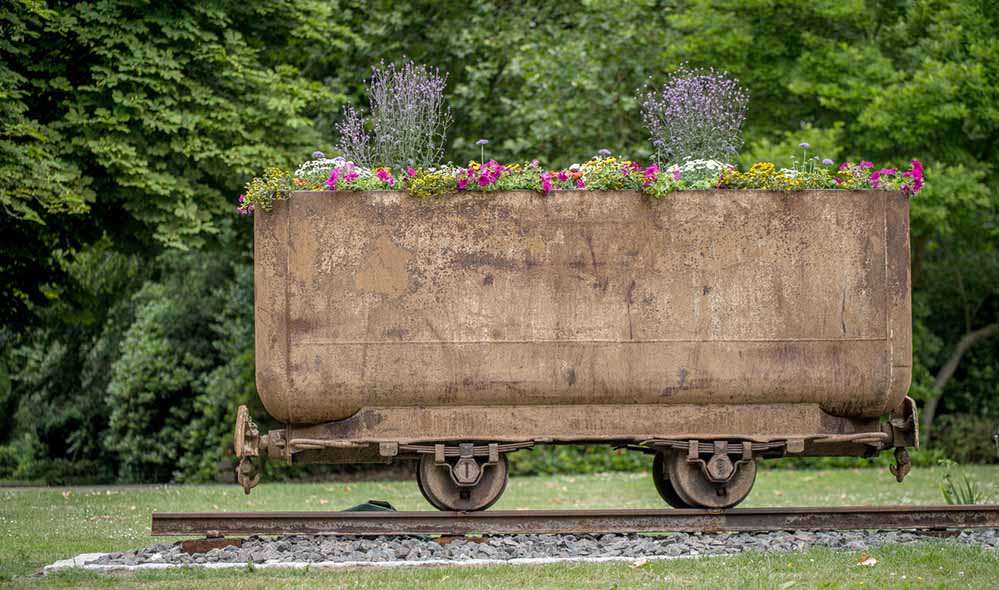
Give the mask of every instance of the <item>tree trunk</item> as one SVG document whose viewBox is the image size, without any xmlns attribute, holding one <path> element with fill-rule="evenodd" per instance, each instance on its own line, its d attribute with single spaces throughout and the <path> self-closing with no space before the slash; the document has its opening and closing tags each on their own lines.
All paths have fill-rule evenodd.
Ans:
<svg viewBox="0 0 999 590">
<path fill-rule="evenodd" d="M 927 400 L 922 409 L 922 428 L 921 437 L 923 444 L 929 444 L 931 433 L 931 427 L 938 405 L 943 393 L 944 388 L 955 372 L 963 355 L 970 348 L 978 341 L 999 332 L 999 322 L 997 322 L 967 333 L 960 339 L 950 357 L 937 374 L 932 388 L 933 396 Z"/>
</svg>

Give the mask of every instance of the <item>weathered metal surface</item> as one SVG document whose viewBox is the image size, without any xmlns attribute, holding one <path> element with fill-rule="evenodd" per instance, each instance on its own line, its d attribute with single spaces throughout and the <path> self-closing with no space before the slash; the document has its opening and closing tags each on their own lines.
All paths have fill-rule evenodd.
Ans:
<svg viewBox="0 0 999 590">
<path fill-rule="evenodd" d="M 737 438 L 760 442 L 791 438 L 810 439 L 867 433 L 881 433 L 881 424 L 877 418 L 841 418 L 825 413 L 816 403 L 783 404 L 727 405 L 666 404 L 576 405 L 437 406 L 415 409 L 407 407 L 366 408 L 346 420 L 311 426 L 288 425 L 284 431 L 285 441 L 350 441 L 354 443 L 372 443 L 395 441 L 404 444 L 422 441 L 451 441 L 482 440 L 496 442 L 515 442 L 532 440 L 538 442 L 630 441 L 635 442 L 658 438 L 703 439 Z M 269 452 L 272 456 L 281 455 L 272 448 Z"/>
<path fill-rule="evenodd" d="M 331 512 L 181 513 L 152 513 L 152 532 L 153 536 L 194 536 L 216 531 L 226 535 L 275 534 L 438 534 L 447 535 L 470 534 L 681 532 L 798 530 L 986 528 L 999 527 L 999 505 L 966 506 L 903 506 L 803 508 L 758 508 L 725 510 L 669 509 L 560 511 L 412 512 L 381 512 L 377 513 Z"/>
<path fill-rule="evenodd" d="M 517 191 L 417 200 L 396 192 L 346 193 L 298 193 L 255 217 L 256 352 L 258 392 L 271 415 L 288 424 L 316 424 L 350 417 L 365 408 L 460 408 L 518 406 L 516 420 L 530 414 L 528 407 L 601 406 L 615 411 L 627 405 L 693 407 L 705 404 L 812 404 L 839 416 L 876 417 L 897 407 L 909 386 L 911 360 L 907 200 L 891 192 L 808 191 L 790 194 L 730 190 L 677 193 L 658 203 L 636 192 L 561 192 L 547 196 Z M 614 429 L 627 421 L 606 413 L 601 418 Z M 458 429 L 435 421 L 442 435 Z"/>
</svg>

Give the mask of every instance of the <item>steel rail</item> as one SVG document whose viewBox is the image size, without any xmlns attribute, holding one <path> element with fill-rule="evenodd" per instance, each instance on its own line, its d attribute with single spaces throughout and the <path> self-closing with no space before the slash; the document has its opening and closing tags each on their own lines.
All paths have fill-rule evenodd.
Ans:
<svg viewBox="0 0 999 590">
<path fill-rule="evenodd" d="M 432 534 L 451 535 L 478 534 L 634 533 L 798 530 L 999 528 L 999 505 L 903 506 L 792 508 L 752 508 L 721 510 L 677 509 L 443 512 L 338 512 L 152 513 L 152 536 L 241 536 L 255 534 L 321 534 L 376 535 Z"/>
</svg>

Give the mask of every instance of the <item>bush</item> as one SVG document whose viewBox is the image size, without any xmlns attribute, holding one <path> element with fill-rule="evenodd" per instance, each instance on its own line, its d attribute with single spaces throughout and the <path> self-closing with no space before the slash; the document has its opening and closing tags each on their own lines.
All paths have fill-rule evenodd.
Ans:
<svg viewBox="0 0 999 590">
<path fill-rule="evenodd" d="M 999 462 L 994 436 L 999 420 L 992 418 L 968 414 L 949 414 L 939 416 L 934 420 L 933 437 L 931 443 L 932 449 L 938 450 L 948 458 L 959 463 L 994 463 Z"/>
<path fill-rule="evenodd" d="M 697 159 L 732 161 L 742 144 L 741 131 L 750 98 L 737 79 L 724 72 L 717 72 L 712 69 L 688 69 L 684 64 L 661 89 L 647 89 L 641 106 L 642 118 L 658 151 L 657 163 L 668 161 L 680 164 Z"/>
<path fill-rule="evenodd" d="M 346 159 L 364 167 L 387 166 L 402 168 L 409 166 L 426 168 L 438 164 L 443 156 L 446 132 L 452 121 L 451 112 L 444 97 L 447 75 L 433 68 L 408 62 L 399 68 L 392 64 L 380 64 L 374 68 L 372 78 L 365 84 L 370 106 L 372 134 L 367 134 L 365 122 L 352 106 L 346 105 L 344 118 L 338 127 L 340 138 L 338 147 Z"/>
<path fill-rule="evenodd" d="M 652 459 L 650 455 L 623 449 L 616 449 L 608 445 L 543 445 L 534 448 L 513 453 L 509 456 L 511 475 L 582 474 L 604 472 L 637 471 L 650 468 Z"/>
</svg>

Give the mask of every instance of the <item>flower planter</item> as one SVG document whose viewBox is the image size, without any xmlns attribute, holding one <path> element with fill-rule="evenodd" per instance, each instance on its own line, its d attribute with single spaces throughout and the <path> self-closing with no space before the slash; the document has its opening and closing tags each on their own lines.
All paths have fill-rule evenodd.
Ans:
<svg viewBox="0 0 999 590">
<path fill-rule="evenodd" d="M 815 403 L 835 415 L 876 417 L 898 406 L 909 385 L 911 360 L 907 198 L 888 192 L 809 191 L 787 195 L 760 191 L 703 191 L 677 193 L 661 203 L 634 192 L 560 192 L 547 197 L 520 191 L 454 195 L 430 201 L 415 200 L 400 192 L 337 193 L 299 192 L 255 218 L 257 375 L 259 392 L 270 414 L 285 423 L 312 424 L 346 418 L 368 406 L 739 403 Z"/>
<path fill-rule="evenodd" d="M 911 404 L 903 404 L 911 372 L 908 200 L 896 192 L 803 191 L 798 193 L 724 190 L 679 192 L 660 202 L 634 191 L 600 191 L 459 193 L 425 201 L 399 192 L 298 192 L 255 216 L 256 362 L 258 392 L 269 414 L 288 426 L 259 441 L 263 452 L 295 462 L 360 462 L 422 457 L 420 468 L 437 449 L 442 467 L 446 445 L 467 442 L 502 445 L 489 451 L 491 466 L 495 454 L 543 442 L 605 442 L 648 446 L 664 457 L 686 457 L 688 442 L 705 441 L 755 472 L 750 456 L 779 456 L 787 453 L 860 455 L 915 443 Z M 687 497 L 687 505 L 723 506 L 739 501 L 753 484 L 751 476 L 727 504 L 716 504 L 712 491 Z M 473 509 L 488 505 L 502 489 L 496 479 L 486 499 L 472 507 L 427 495 L 438 508 Z M 425 494 L 437 472 L 431 466 L 420 481 Z M 879 421 L 889 411 L 900 417 L 890 428 Z"/>
</svg>

